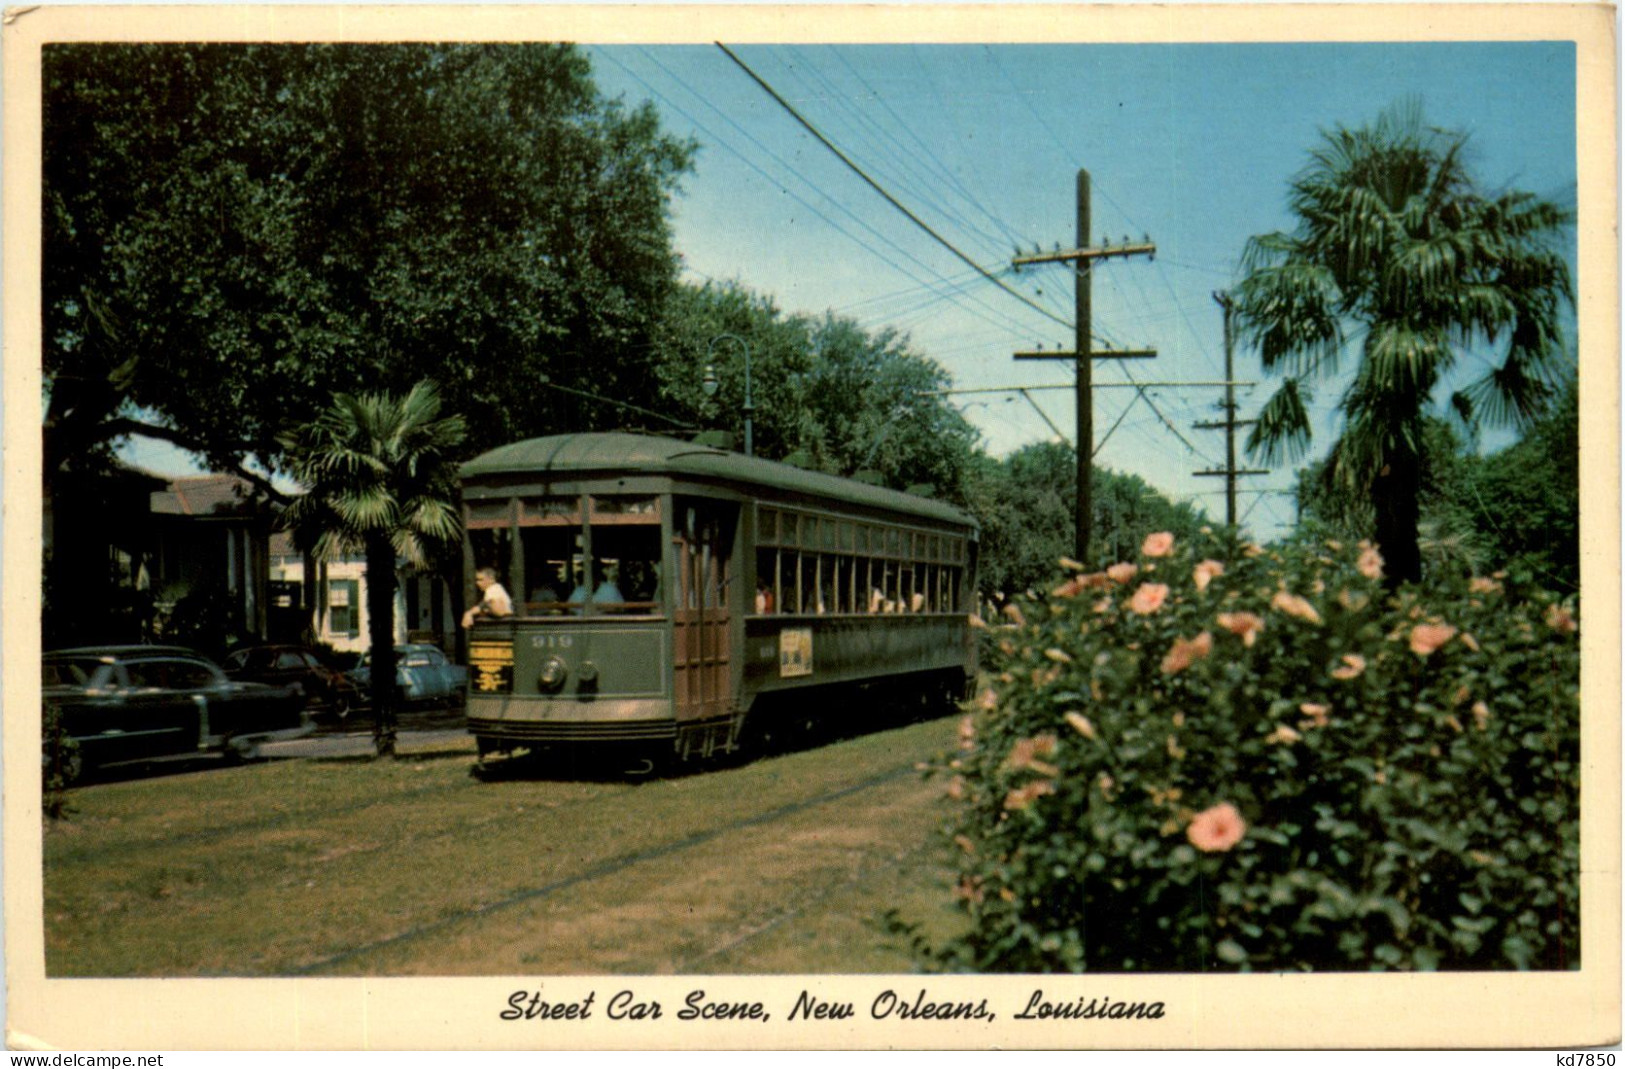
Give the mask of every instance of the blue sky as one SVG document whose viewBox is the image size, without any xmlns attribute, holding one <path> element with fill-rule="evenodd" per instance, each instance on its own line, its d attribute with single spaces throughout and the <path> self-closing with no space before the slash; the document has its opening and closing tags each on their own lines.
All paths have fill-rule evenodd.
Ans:
<svg viewBox="0 0 1625 1069">
<path fill-rule="evenodd" d="M 1186 382 L 1222 379 L 1222 319 L 1211 292 L 1230 286 L 1248 236 L 1290 226 L 1286 189 L 1324 128 L 1365 123 L 1401 97 L 1419 97 L 1432 123 L 1470 133 L 1473 170 L 1487 188 L 1524 188 L 1573 206 L 1575 180 L 1575 57 L 1569 43 L 1479 44 L 971 45 L 732 45 L 737 55 L 894 196 L 979 265 L 1005 273 L 1014 248 L 1073 243 L 1075 171 L 1092 172 L 1094 239 L 1151 236 L 1157 257 L 1113 261 L 1096 271 L 1093 321 L 1097 344 L 1156 348 L 1160 358 L 1133 364 L 1136 379 Z M 1064 322 L 1044 316 L 981 278 L 869 188 L 715 46 L 590 47 L 596 78 L 609 94 L 655 102 L 669 130 L 698 139 L 702 150 L 676 207 L 676 240 L 692 278 L 740 281 L 796 313 L 832 310 L 870 327 L 906 330 L 917 350 L 943 364 L 960 388 L 1070 382 L 1070 364 L 1011 361 L 1015 349 L 1071 348 L 1072 285 L 1065 267 L 1028 268 L 1008 281 Z M 1223 433 L 1190 427 L 1218 417 L 1219 390 L 1158 388 L 1149 407 L 1128 388 L 1096 392 L 1097 464 L 1140 475 L 1165 492 L 1223 515 L 1222 482 L 1190 473 L 1223 465 Z M 1055 434 L 1028 402 L 1008 393 L 956 397 L 996 455 Z M 1289 497 L 1244 495 L 1240 505 L 1253 532 L 1271 538 L 1293 519 Z M 1032 394 L 1069 438 L 1076 426 L 1070 393 Z M 1333 438 L 1336 383 L 1321 388 L 1317 448 Z M 1259 380 L 1256 356 L 1237 351 L 1237 379 Z M 1240 391 L 1244 418 L 1269 395 L 1262 385 Z M 1244 486 L 1287 488 L 1289 471 L 1244 481 Z M 1118 367 L 1097 363 L 1096 381 L 1126 381 Z"/>
<path fill-rule="evenodd" d="M 674 206 L 676 243 L 691 279 L 737 280 L 792 312 L 836 312 L 872 329 L 897 328 L 966 389 L 1068 383 L 1069 363 L 1012 361 L 1016 349 L 1071 348 L 1072 284 L 1064 266 L 1007 272 L 1014 249 L 1073 244 L 1075 171 L 1092 172 L 1095 241 L 1150 235 L 1158 255 L 1110 262 L 1096 269 L 1093 322 L 1097 345 L 1156 348 L 1160 358 L 1132 366 L 1136 380 L 1210 381 L 1222 378 L 1221 316 L 1211 294 L 1232 284 L 1248 236 L 1290 226 L 1286 190 L 1324 128 L 1368 122 L 1397 99 L 1418 97 L 1433 124 L 1470 133 L 1472 169 L 1486 188 L 1519 187 L 1573 206 L 1576 173 L 1574 48 L 1566 42 L 1389 44 L 739 45 L 735 53 L 886 189 L 979 266 L 1002 275 L 1048 315 L 996 288 L 900 214 L 813 138 L 721 51 L 712 45 L 588 46 L 596 77 L 607 94 L 655 104 L 668 131 L 698 140 L 701 150 Z M 1197 501 L 1221 519 L 1223 481 L 1190 473 L 1223 466 L 1223 432 L 1191 428 L 1218 417 L 1219 389 L 1158 387 L 1149 406 L 1130 389 L 1102 388 L 1095 401 L 1097 464 L 1137 474 L 1173 498 Z M 1017 395 L 989 393 L 955 398 L 998 456 L 1055 434 L 1044 417 Z M 1294 511 L 1288 495 L 1244 493 L 1244 525 L 1266 540 L 1285 532 Z M 1069 439 L 1076 425 L 1070 392 L 1055 390 L 1031 395 Z M 1319 391 L 1316 451 L 1334 438 L 1337 383 Z M 184 458 L 143 446 L 131 458 L 157 471 L 185 471 Z M 1264 384 L 1238 392 L 1243 419 L 1255 412 L 1271 390 Z M 1292 475 L 1285 470 L 1243 481 L 1244 488 L 1284 490 Z M 1260 380 L 1256 356 L 1238 349 L 1237 379 Z M 1127 382 L 1121 367 L 1100 363 L 1096 382 Z"/>
</svg>

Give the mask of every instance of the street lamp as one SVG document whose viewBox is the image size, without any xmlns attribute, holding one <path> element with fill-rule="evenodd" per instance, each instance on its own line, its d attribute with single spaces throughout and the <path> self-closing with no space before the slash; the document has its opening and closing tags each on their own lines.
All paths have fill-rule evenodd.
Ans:
<svg viewBox="0 0 1625 1069">
<path fill-rule="evenodd" d="M 745 375 L 744 401 L 742 408 L 744 419 L 744 454 L 753 457 L 753 407 L 751 391 L 750 356 L 748 344 L 738 336 L 724 333 L 712 338 L 708 346 L 707 359 L 702 386 L 707 397 L 715 397 L 719 384 L 711 359 L 716 344 L 721 341 L 731 340 L 739 344 L 744 353 Z"/>
</svg>

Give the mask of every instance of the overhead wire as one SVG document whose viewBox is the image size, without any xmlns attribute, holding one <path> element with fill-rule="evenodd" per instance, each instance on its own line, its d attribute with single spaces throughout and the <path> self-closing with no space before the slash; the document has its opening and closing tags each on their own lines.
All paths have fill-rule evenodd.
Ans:
<svg viewBox="0 0 1625 1069">
<path fill-rule="evenodd" d="M 884 95 L 878 92 L 846 57 L 840 47 L 826 46 L 828 50 L 882 112 L 891 118 L 912 143 L 913 149 L 905 149 L 873 116 L 870 109 L 852 106 L 846 98 L 822 72 L 818 72 L 819 79 L 829 88 L 831 100 L 842 104 L 857 121 L 872 128 L 882 140 L 876 144 L 883 150 L 887 140 L 899 148 L 893 155 L 898 165 L 920 176 L 925 184 L 920 187 L 922 199 L 931 201 L 930 186 L 935 182 L 1001 231 L 999 235 L 992 234 L 944 203 L 935 204 L 936 209 L 943 217 L 954 219 L 990 243 L 996 244 L 1015 240 L 1014 234 L 999 217 L 990 212 L 957 178 L 908 122 L 898 115 Z"/>
<path fill-rule="evenodd" d="M 671 99 L 635 71 L 608 52 L 604 55 L 653 94 L 757 173 L 792 197 L 837 231 L 863 247 L 901 274 L 923 285 L 932 285 L 885 255 L 825 213 L 814 204 L 775 178 L 726 139 L 717 134 L 701 120 Z M 859 217 L 849 207 L 817 190 L 861 227 L 927 272 L 934 272 L 933 268 Z M 705 100 L 708 106 L 775 162 L 792 174 L 797 174 L 796 170 L 765 146 L 724 112 Z M 644 56 L 676 84 L 688 88 L 681 78 L 645 50 Z M 990 315 L 999 316 L 1007 325 L 1016 321 L 977 298 L 966 294 Z M 986 315 L 960 303 L 968 313 L 990 322 Z"/>
<path fill-rule="evenodd" d="M 1047 317 L 1070 326 L 1066 321 L 1012 287 L 981 264 L 977 263 L 898 200 L 820 131 L 736 54 L 721 42 L 716 42 L 717 47 L 721 50 L 805 129 L 884 199 L 940 245 L 998 287 Z"/>
</svg>

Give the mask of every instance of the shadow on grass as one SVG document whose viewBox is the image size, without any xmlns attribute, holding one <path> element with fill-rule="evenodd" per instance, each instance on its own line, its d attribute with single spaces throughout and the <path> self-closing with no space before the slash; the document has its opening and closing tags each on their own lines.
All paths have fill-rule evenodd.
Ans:
<svg viewBox="0 0 1625 1069">
<path fill-rule="evenodd" d="M 956 701 L 941 696 L 924 697 L 918 692 L 847 687 L 760 697 L 747 719 L 744 734 L 735 752 L 684 761 L 654 745 L 581 746 L 540 749 L 477 762 L 470 774 L 485 783 L 540 779 L 600 783 L 631 783 L 680 779 L 807 751 L 859 737 L 957 714 L 960 710 Z"/>
<path fill-rule="evenodd" d="M 428 750 L 399 753 L 392 757 L 381 757 L 372 751 L 356 754 L 334 755 L 304 758 L 312 764 L 343 766 L 358 766 L 379 763 L 396 763 L 400 764 L 429 763 L 454 760 L 466 760 L 470 754 L 466 748 L 442 750 Z"/>
</svg>

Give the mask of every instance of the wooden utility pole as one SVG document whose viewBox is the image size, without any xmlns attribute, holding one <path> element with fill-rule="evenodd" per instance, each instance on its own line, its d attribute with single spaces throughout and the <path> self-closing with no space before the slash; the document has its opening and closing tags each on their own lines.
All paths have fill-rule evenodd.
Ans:
<svg viewBox="0 0 1625 1069">
<path fill-rule="evenodd" d="M 1196 476 L 1223 476 L 1226 480 L 1226 523 L 1232 528 L 1237 525 L 1237 476 L 1269 474 L 1264 470 L 1238 470 L 1236 464 L 1235 431 L 1237 427 L 1254 424 L 1255 420 L 1237 420 L 1234 393 L 1233 354 L 1233 303 L 1227 292 L 1214 292 L 1213 297 L 1223 311 L 1223 336 L 1225 363 L 1225 398 L 1221 405 L 1225 413 L 1224 421 L 1200 423 L 1193 425 L 1199 429 L 1214 429 L 1223 428 L 1226 432 L 1226 465 L 1224 469 L 1193 472 Z"/>
<path fill-rule="evenodd" d="M 1091 561 L 1093 420 L 1092 415 L 1092 364 L 1095 359 L 1147 358 L 1156 356 L 1154 350 L 1092 351 L 1091 325 L 1092 305 L 1092 262 L 1116 256 L 1155 255 L 1155 246 L 1147 240 L 1138 244 L 1091 247 L 1090 176 L 1085 169 L 1077 173 L 1076 248 L 1016 257 L 1012 262 L 1015 267 L 1041 263 L 1066 262 L 1075 265 L 1075 344 L 1073 352 L 1016 352 L 1015 359 L 1074 359 L 1076 372 L 1077 444 L 1077 497 L 1075 513 L 1075 558 L 1082 562 Z"/>
</svg>

